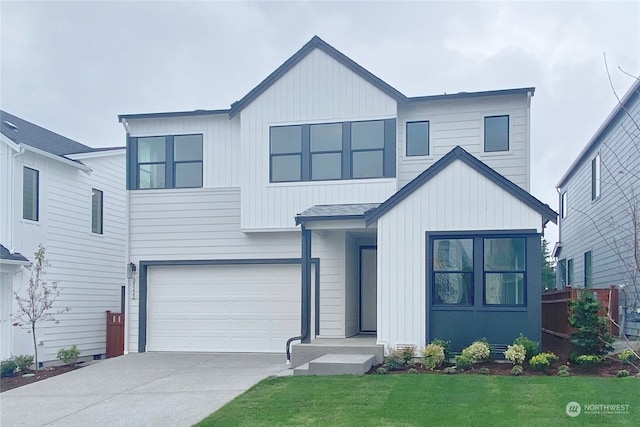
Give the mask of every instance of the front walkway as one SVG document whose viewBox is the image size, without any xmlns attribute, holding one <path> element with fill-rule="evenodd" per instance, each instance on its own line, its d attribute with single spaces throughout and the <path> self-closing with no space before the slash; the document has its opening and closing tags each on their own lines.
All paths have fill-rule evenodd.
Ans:
<svg viewBox="0 0 640 427">
<path fill-rule="evenodd" d="M 287 369 L 285 355 L 258 354 L 140 353 L 127 355 L 102 361 L 75 371 L 12 390 L 0 394 L 0 425 L 5 426 L 160 426 L 189 426 L 210 414 L 261 380 Z"/>
</svg>

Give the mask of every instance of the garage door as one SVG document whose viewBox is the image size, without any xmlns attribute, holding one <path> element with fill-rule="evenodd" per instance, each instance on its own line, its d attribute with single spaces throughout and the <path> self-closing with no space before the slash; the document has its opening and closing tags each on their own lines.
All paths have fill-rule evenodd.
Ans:
<svg viewBox="0 0 640 427">
<path fill-rule="evenodd" d="M 180 266 L 155 266 L 149 268 L 147 283 L 148 300 L 147 311 L 147 351 L 258 352 L 284 352 L 287 339 L 300 333 L 300 264 L 287 265 Z"/>
</svg>

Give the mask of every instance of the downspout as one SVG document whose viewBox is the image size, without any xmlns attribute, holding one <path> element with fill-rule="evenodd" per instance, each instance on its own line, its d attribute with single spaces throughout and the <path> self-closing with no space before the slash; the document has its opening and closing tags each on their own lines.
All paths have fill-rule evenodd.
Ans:
<svg viewBox="0 0 640 427">
<path fill-rule="evenodd" d="M 15 164 L 17 157 L 21 156 L 25 151 L 24 147 L 20 146 L 19 151 L 12 156 L 11 166 L 10 187 L 10 201 L 9 205 L 10 209 L 9 216 L 10 214 L 10 220 L 9 224 L 10 228 L 10 238 L 9 249 L 11 254 L 15 253 L 16 249 L 15 240 L 15 229 L 16 227 L 14 223 L 15 215 L 15 211 L 17 204 L 14 199 L 15 185 Z"/>
<path fill-rule="evenodd" d="M 122 119 L 122 123 L 126 133 L 125 156 L 125 243 L 125 288 L 125 295 L 124 302 L 125 306 L 124 315 L 124 345 L 123 354 L 129 354 L 129 341 L 130 337 L 129 326 L 131 309 L 130 308 L 131 302 L 129 298 L 130 292 L 130 281 L 128 273 L 128 267 L 130 260 L 130 216 L 129 212 L 130 208 L 129 173 L 129 136 L 129 126 L 126 120 Z"/>
<path fill-rule="evenodd" d="M 290 347 L 292 342 L 299 339 L 302 343 L 306 343 L 310 342 L 310 327 L 311 305 L 311 231 L 307 230 L 303 222 L 301 226 L 301 313 L 301 335 L 294 337 L 288 339 L 286 345 L 286 363 L 291 364 L 291 356 Z"/>
</svg>

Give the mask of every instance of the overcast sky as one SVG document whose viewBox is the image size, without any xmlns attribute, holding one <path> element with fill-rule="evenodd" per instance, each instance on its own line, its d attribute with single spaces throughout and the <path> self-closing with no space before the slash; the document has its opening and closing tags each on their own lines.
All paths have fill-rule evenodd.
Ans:
<svg viewBox="0 0 640 427">
<path fill-rule="evenodd" d="M 126 134 L 117 120 L 117 114 L 202 109 L 225 109 L 238 100 L 314 36 L 318 36 L 406 95 L 411 96 L 536 86 L 532 104 L 532 194 L 557 210 L 556 183 L 616 104 L 602 58 L 606 54 L 615 88 L 622 97 L 634 80 L 617 68 L 634 75 L 640 74 L 640 2 L 446 2 L 162 2 L 0 2 L 1 45 L 0 105 L 3 110 L 90 146 L 123 146 Z M 556 227 L 548 227 L 547 239 L 556 242 Z"/>
</svg>

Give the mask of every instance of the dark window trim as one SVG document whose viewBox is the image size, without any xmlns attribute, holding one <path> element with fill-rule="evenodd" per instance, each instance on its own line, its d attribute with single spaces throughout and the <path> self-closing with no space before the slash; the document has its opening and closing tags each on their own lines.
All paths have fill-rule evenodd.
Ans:
<svg viewBox="0 0 640 427">
<path fill-rule="evenodd" d="M 495 237 L 496 236 L 491 237 L 485 236 L 481 237 L 483 252 L 483 264 L 482 268 L 483 278 L 483 305 L 489 307 L 527 307 L 527 302 L 528 266 L 527 259 L 528 255 L 526 235 L 520 235 L 514 234 L 514 235 Z M 510 238 L 514 239 L 519 238 L 524 240 L 524 257 L 525 265 L 524 270 L 506 270 L 498 271 L 491 270 L 487 272 L 484 268 L 484 241 L 488 239 L 494 239 L 496 238 Z M 486 277 L 487 273 L 490 273 L 523 274 L 523 304 L 490 304 L 486 302 Z"/>
<path fill-rule="evenodd" d="M 104 208 L 103 201 L 104 203 L 104 195 L 103 191 L 92 187 L 91 202 L 91 229 L 92 233 L 97 234 L 103 235 L 103 223 L 104 218 L 103 214 Z M 94 209 L 95 207 L 94 202 L 94 198 L 97 194 L 99 193 L 99 209 L 98 216 L 99 220 L 98 224 L 94 223 Z"/>
<path fill-rule="evenodd" d="M 158 190 L 171 189 L 202 188 L 204 181 L 204 133 L 185 133 L 183 134 L 161 135 L 127 136 L 128 141 L 127 148 L 127 190 Z M 200 136 L 202 139 L 202 160 L 186 160 L 174 161 L 174 150 L 175 136 Z M 138 162 L 138 140 L 145 138 L 165 138 L 165 160 L 162 162 Z M 178 187 L 175 183 L 175 170 L 177 164 L 185 164 L 187 163 L 200 164 L 202 173 L 201 181 L 199 186 Z M 154 188 L 140 188 L 140 165 L 164 165 L 165 169 L 165 186 Z"/>
<path fill-rule="evenodd" d="M 483 119 L 483 153 L 507 153 L 511 151 L 510 128 L 510 114 L 498 114 L 500 115 L 484 116 Z M 486 119 L 495 118 L 507 117 L 507 150 L 497 150 L 487 151 L 486 143 L 487 139 L 486 130 Z"/>
<path fill-rule="evenodd" d="M 431 156 L 431 129 L 430 120 L 414 120 L 412 121 L 407 121 L 405 124 L 405 157 L 427 157 Z M 427 138 L 427 154 L 409 154 L 409 125 L 416 123 L 426 123 L 428 127 Z"/>
<path fill-rule="evenodd" d="M 23 196 L 22 194 L 23 200 L 23 219 L 31 221 L 38 222 L 39 220 L 39 206 L 40 202 L 39 197 L 39 170 L 25 166 L 23 166 Z M 32 213 L 36 214 L 32 217 L 26 217 L 27 212 L 25 212 L 24 197 L 25 186 L 24 179 L 24 174 L 25 170 L 27 170 L 34 173 L 35 181 L 35 212 Z"/>
<path fill-rule="evenodd" d="M 297 182 L 315 182 L 349 180 L 392 178 L 396 177 L 396 118 L 391 119 L 376 119 L 342 122 L 299 124 L 270 126 L 269 131 L 269 182 L 275 184 Z M 363 122 L 383 122 L 384 144 L 383 148 L 365 149 L 351 149 L 351 124 Z M 323 124 L 342 124 L 342 151 L 321 151 L 311 152 L 310 143 L 310 126 Z M 290 126 L 302 126 L 302 139 L 301 152 L 289 153 L 271 153 L 271 128 L 288 127 Z M 313 154 L 326 153 L 337 153 L 341 152 L 342 170 L 342 178 L 324 179 L 311 179 L 311 158 Z M 383 170 L 382 176 L 372 177 L 353 177 L 353 153 L 360 152 L 377 152 L 383 152 Z M 281 155 L 300 155 L 301 163 L 300 180 L 291 180 L 273 181 L 273 158 Z"/>
</svg>

